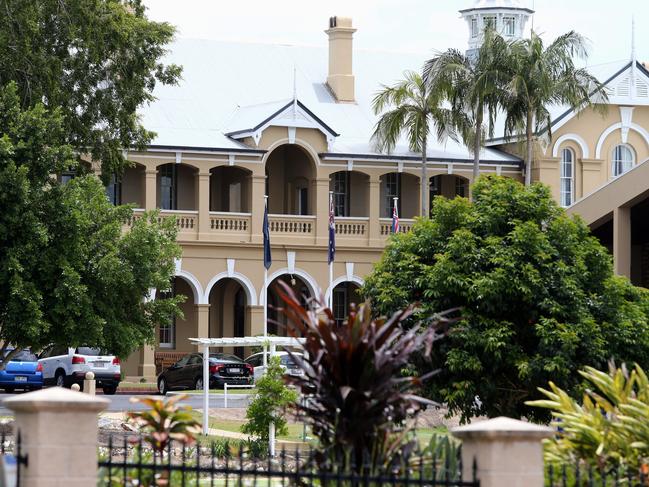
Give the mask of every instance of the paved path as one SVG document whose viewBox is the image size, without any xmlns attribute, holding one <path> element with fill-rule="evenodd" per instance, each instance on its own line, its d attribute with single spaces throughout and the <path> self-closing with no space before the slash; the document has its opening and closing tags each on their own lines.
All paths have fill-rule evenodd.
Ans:
<svg viewBox="0 0 649 487">
<path fill-rule="evenodd" d="M 107 396 L 101 395 L 99 396 L 110 399 L 111 403 L 107 409 L 110 412 L 118 412 L 142 410 L 147 409 L 145 405 L 130 402 L 131 397 L 140 397 L 142 396 L 120 395 Z M 228 396 L 228 408 L 244 408 L 247 406 L 248 394 L 233 394 Z M 181 404 L 188 405 L 195 409 L 202 409 L 202 396 L 191 396 Z M 212 397 L 209 404 L 210 408 L 224 408 L 224 401 L 223 397 Z M 12 413 L 7 409 L 0 403 L 0 415 L 9 415 Z M 12 394 L 0 393 L 0 401 L 16 395 Z"/>
</svg>

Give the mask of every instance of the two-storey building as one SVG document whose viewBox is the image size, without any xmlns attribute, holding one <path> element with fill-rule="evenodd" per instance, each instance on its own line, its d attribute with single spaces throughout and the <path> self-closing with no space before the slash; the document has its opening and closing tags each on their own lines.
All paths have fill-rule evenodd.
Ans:
<svg viewBox="0 0 649 487">
<path fill-rule="evenodd" d="M 430 54 L 353 50 L 354 28 L 349 18 L 332 17 L 327 28 L 328 46 L 314 47 L 182 39 L 172 45 L 168 61 L 183 65 L 183 78 L 178 86 L 156 88 L 156 101 L 142 113 L 144 125 L 158 134 L 146 152 L 127 152 L 134 165 L 107 189 L 113 202 L 137 206 L 136 217 L 144 210 L 159 209 L 162 217 L 176 217 L 183 257 L 178 261 L 171 291 L 188 297 L 182 307 L 184 317 L 157 331 L 157 343 L 133 354 L 123 366 L 127 376 L 154 377 L 155 363 L 192 350 L 188 337 L 231 337 L 262 334 L 264 306 L 269 306 L 269 333 L 285 334 L 284 324 L 273 308 L 279 304 L 272 284 L 280 278 L 306 296 L 332 296 L 335 316 L 342 320 L 349 303 L 358 300 L 357 290 L 381 254 L 390 232 L 393 206 L 397 200 L 401 231 L 408 231 L 414 217 L 419 215 L 422 186 L 433 195 L 469 196 L 473 158 L 466 148 L 452 141 L 430 141 L 427 156 L 427 185 L 422 185 L 421 155 L 410 152 L 404 139 L 391 154 L 378 153 L 371 138 L 376 120 L 371 101 L 380 88 L 402 79 L 404 70 L 419 71 Z M 535 153 L 533 179 L 551 185 L 558 202 L 585 217 L 616 256 L 616 270 L 643 285 L 649 275 L 649 252 L 642 210 L 649 186 L 644 163 L 649 157 L 649 73 L 633 58 L 630 62 L 593 68 L 610 96 L 605 116 L 588 109 L 577 112 L 554 106 L 553 138 L 549 141 L 541 134 Z M 533 11 L 514 0 L 480 0 L 459 13 L 469 26 L 469 52 L 479 46 L 482 29 L 491 23 L 508 39 L 520 38 Z M 522 180 L 522 168 L 518 143 L 495 138 L 480 155 L 480 173 L 504 175 Z M 270 291 L 265 298 L 262 232 L 265 195 L 268 199 L 272 265 L 269 271 Z M 334 198 L 337 253 L 330 286 L 327 259 L 329 192 Z"/>
</svg>

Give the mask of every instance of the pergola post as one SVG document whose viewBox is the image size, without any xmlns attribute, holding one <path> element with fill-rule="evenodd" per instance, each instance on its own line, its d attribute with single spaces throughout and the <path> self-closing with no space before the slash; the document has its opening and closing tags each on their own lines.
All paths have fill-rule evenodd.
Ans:
<svg viewBox="0 0 649 487">
<path fill-rule="evenodd" d="M 306 341 L 302 338 L 286 337 L 235 337 L 233 338 L 189 338 L 190 342 L 203 350 L 203 420 L 202 429 L 204 435 L 208 435 L 209 429 L 209 348 L 211 347 L 264 346 L 264 350 L 267 351 L 270 345 L 270 356 L 276 355 L 276 346 L 285 346 L 294 347 L 299 346 Z M 275 453 L 275 426 L 273 423 L 269 430 L 270 442 L 269 449 L 272 457 Z"/>
<path fill-rule="evenodd" d="M 207 436 L 209 433 L 209 395 L 210 391 L 209 384 L 209 345 L 205 344 L 203 347 L 203 424 L 202 428 L 203 430 L 203 434 Z"/>
</svg>

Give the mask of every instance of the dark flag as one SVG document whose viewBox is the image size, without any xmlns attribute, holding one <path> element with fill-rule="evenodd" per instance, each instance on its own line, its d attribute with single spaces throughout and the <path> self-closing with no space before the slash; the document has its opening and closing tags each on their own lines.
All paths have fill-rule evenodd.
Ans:
<svg viewBox="0 0 649 487">
<path fill-rule="evenodd" d="M 328 255 L 328 263 L 330 264 L 334 261 L 336 248 L 335 247 L 335 229 L 334 212 L 333 195 L 334 194 L 330 193 L 329 210 L 329 232 Z"/>
<path fill-rule="evenodd" d="M 272 262 L 270 240 L 269 226 L 268 215 L 268 206 L 266 201 L 263 222 L 263 236 L 264 258 L 264 267 L 268 270 L 271 266 Z"/>
</svg>

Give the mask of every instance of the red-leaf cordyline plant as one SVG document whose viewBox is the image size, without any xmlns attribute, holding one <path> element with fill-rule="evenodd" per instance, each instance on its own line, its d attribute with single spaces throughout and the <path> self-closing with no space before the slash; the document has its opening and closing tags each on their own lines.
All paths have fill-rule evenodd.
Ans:
<svg viewBox="0 0 649 487">
<path fill-rule="evenodd" d="M 283 311 L 288 319 L 289 334 L 307 339 L 302 346 L 304 358 L 294 353 L 293 358 L 304 371 L 303 376 L 292 376 L 287 379 L 309 397 L 296 406 L 305 416 L 318 440 L 318 454 L 316 458 L 321 468 L 364 471 L 393 467 L 401 458 L 408 456 L 414 445 L 411 435 L 407 434 L 406 419 L 433 402 L 413 394 L 421 383 L 439 371 L 433 370 L 419 377 L 404 377 L 402 371 L 407 368 L 415 354 L 429 355 L 433 342 L 442 336 L 449 319 L 438 315 L 428 323 L 404 330 L 400 323 L 412 314 L 412 306 L 396 313 L 390 318 L 373 319 L 370 305 L 351 306 L 346 320 L 342 326 L 337 326 L 332 311 L 323 305 L 323 299 L 312 301 L 309 306 L 303 307 L 299 299 L 289 287 L 280 282 L 279 294 L 285 305 Z"/>
</svg>

